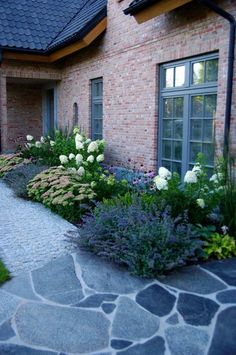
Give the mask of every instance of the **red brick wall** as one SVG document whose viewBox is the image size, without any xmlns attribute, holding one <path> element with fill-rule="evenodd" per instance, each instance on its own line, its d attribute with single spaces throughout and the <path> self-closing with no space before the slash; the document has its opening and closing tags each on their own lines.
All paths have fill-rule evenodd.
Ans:
<svg viewBox="0 0 236 355">
<path fill-rule="evenodd" d="M 112 162 L 127 165 L 127 161 L 131 158 L 132 163 L 144 164 L 146 169 L 156 168 L 157 163 L 158 108 L 158 70 L 161 63 L 212 52 L 219 51 L 219 75 L 218 100 L 216 118 L 216 138 L 218 151 L 222 147 L 225 105 L 228 40 L 229 25 L 226 21 L 208 10 L 193 3 L 188 4 L 168 14 L 164 14 L 141 25 L 137 24 L 134 18 L 123 14 L 122 10 L 128 6 L 130 0 L 119 2 L 115 0 L 108 0 L 108 27 L 106 33 L 92 45 L 88 48 L 69 58 L 65 63 L 62 80 L 59 86 L 59 103 L 58 108 L 59 122 L 64 126 L 73 118 L 73 103 L 77 101 L 79 109 L 79 120 L 85 131 L 90 132 L 90 79 L 102 76 L 104 83 L 104 137 L 107 142 L 107 156 Z M 236 90 L 234 86 L 232 116 L 233 147 L 235 155 L 236 149 Z M 235 1 L 220 1 L 223 7 L 236 15 Z"/>
<path fill-rule="evenodd" d="M 8 131 L 8 151 L 13 150 L 20 144 L 26 141 L 25 136 L 29 134 L 33 135 L 37 140 L 42 134 L 42 90 L 41 86 L 34 84 L 29 85 L 16 83 L 7 83 L 7 109 Z"/>
</svg>

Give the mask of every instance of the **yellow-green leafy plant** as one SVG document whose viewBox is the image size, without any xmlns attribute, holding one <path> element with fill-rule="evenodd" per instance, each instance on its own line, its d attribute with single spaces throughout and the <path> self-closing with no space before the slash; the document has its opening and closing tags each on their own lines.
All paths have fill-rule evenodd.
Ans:
<svg viewBox="0 0 236 355">
<path fill-rule="evenodd" d="M 5 155 L 0 155 L 0 177 L 2 177 L 8 172 L 15 168 L 18 165 L 22 163 L 26 163 L 30 161 L 24 159 L 21 155 L 22 154 L 7 154 Z"/>
<path fill-rule="evenodd" d="M 213 233 L 209 238 L 208 236 L 204 249 L 206 259 L 211 258 L 223 259 L 231 257 L 236 256 L 236 246 L 234 238 L 232 237 L 227 234 L 223 235 L 218 233 Z"/>
<path fill-rule="evenodd" d="M 63 217 L 71 221 L 77 221 L 95 199 L 96 195 L 92 188 L 90 183 L 83 182 L 77 172 L 72 169 L 66 169 L 63 167 L 52 167 L 39 174 L 28 183 L 28 196 L 35 200 L 43 203 L 43 204 Z"/>
</svg>

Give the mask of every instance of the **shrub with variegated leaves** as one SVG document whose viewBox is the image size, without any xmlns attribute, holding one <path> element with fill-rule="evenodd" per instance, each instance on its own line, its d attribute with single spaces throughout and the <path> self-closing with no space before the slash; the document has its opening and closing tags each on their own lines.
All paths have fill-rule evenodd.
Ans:
<svg viewBox="0 0 236 355">
<path fill-rule="evenodd" d="M 7 173 L 13 169 L 20 164 L 24 164 L 23 163 L 27 164 L 29 161 L 23 158 L 20 153 L 18 154 L 12 154 L 0 155 L 0 177 L 2 177 Z"/>
</svg>

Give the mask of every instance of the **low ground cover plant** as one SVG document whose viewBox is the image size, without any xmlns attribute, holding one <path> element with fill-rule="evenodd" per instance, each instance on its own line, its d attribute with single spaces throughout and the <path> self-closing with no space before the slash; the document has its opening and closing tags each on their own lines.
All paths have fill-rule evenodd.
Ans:
<svg viewBox="0 0 236 355">
<path fill-rule="evenodd" d="M 0 178 L 13 169 L 18 165 L 24 163 L 24 162 L 27 163 L 26 159 L 25 161 L 21 154 L 17 153 L 18 154 L 12 154 L 0 155 Z"/>
<path fill-rule="evenodd" d="M 10 279 L 10 275 L 8 271 L 1 260 L 0 261 L 0 285 L 1 285 L 6 281 Z"/>
</svg>

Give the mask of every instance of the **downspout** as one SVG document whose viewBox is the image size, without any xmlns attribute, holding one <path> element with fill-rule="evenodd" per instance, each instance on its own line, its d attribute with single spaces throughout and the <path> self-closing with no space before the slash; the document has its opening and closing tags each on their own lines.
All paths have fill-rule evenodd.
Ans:
<svg viewBox="0 0 236 355">
<path fill-rule="evenodd" d="M 227 86 L 226 91 L 226 104 L 225 113 L 224 136 L 224 148 L 223 153 L 225 158 L 228 158 L 229 150 L 229 143 L 230 125 L 231 117 L 232 97 L 233 85 L 234 63 L 235 39 L 236 21 L 232 14 L 228 13 L 223 9 L 218 6 L 214 1 L 210 0 L 199 0 L 197 1 L 209 8 L 222 17 L 228 21 L 230 25 L 229 39 L 228 60 Z"/>
</svg>

